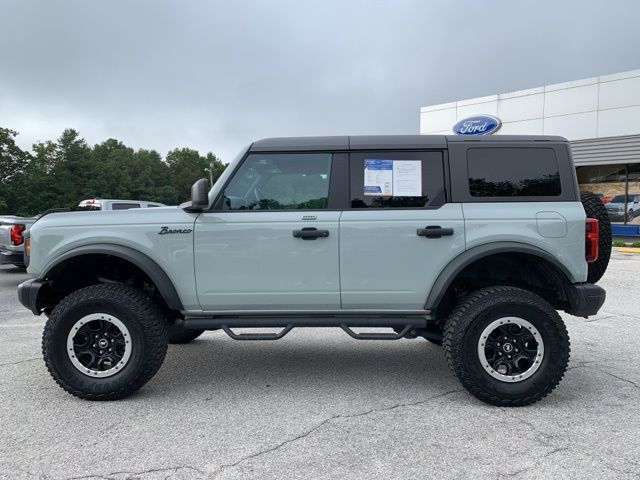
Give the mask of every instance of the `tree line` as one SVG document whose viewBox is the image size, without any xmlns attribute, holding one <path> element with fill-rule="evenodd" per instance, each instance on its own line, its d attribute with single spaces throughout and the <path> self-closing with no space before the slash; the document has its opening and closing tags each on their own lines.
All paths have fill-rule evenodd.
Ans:
<svg viewBox="0 0 640 480">
<path fill-rule="evenodd" d="M 14 214 L 24 216 L 31 216 L 53 208 L 75 208 L 81 200 L 89 198 L 107 198 L 155 201 L 169 205 L 175 205 L 190 199 L 190 187 L 195 180 L 207 176 L 203 169 L 211 167 L 214 182 L 226 167 L 212 152 L 202 155 L 196 150 L 187 148 L 177 148 L 169 151 L 164 159 L 157 151 L 144 149 L 135 150 L 112 138 L 90 147 L 75 129 L 66 129 L 57 140 L 34 143 L 31 151 L 22 150 L 15 142 L 18 131 L 0 127 L 0 214 Z"/>
</svg>

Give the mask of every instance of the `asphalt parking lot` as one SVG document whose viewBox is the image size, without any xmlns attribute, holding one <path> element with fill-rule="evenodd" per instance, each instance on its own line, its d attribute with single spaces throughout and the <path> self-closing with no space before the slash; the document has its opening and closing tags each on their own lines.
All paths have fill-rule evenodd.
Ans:
<svg viewBox="0 0 640 480">
<path fill-rule="evenodd" d="M 121 401 L 106 403 L 81 401 L 67 394 L 50 379 L 40 355 L 40 339 L 44 318 L 35 317 L 18 303 L 15 289 L 28 276 L 14 267 L 0 266 L 0 478 L 92 479 L 285 478 L 562 478 L 640 478 L 640 255 L 616 254 L 602 283 L 609 296 L 600 314 L 587 320 L 564 315 L 572 341 L 571 365 L 563 381 L 550 397 L 530 407 L 509 409 L 487 406 L 465 392 L 448 370 L 440 348 L 421 339 L 392 342 L 357 341 L 334 329 L 295 330 L 279 342 L 235 342 L 220 332 L 209 332 L 190 345 L 171 346 L 161 371 L 138 394 Z"/>
</svg>

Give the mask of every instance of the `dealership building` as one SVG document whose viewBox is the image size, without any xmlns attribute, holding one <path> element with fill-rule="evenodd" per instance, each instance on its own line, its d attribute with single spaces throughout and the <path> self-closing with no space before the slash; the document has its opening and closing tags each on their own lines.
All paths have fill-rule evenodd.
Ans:
<svg viewBox="0 0 640 480">
<path fill-rule="evenodd" d="M 420 114 L 420 134 L 481 134 L 489 121 L 491 134 L 533 134 L 560 135 L 571 141 L 580 188 L 601 195 L 604 202 L 619 205 L 620 214 L 612 217 L 617 235 L 640 235 L 640 69 L 557 84 L 422 107 Z M 624 211 L 625 194 L 628 200 L 626 215 Z"/>
</svg>

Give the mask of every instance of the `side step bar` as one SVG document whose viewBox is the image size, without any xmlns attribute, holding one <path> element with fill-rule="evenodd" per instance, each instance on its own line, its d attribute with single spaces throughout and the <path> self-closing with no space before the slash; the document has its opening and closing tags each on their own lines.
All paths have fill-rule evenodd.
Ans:
<svg viewBox="0 0 640 480">
<path fill-rule="evenodd" d="M 279 317 L 271 316 L 233 316 L 235 317 L 188 318 L 183 321 L 184 328 L 210 330 L 221 329 L 234 340 L 276 340 L 282 338 L 295 327 L 339 327 L 354 339 L 363 340 L 395 340 L 407 337 L 424 336 L 430 338 L 440 336 L 428 328 L 427 318 L 423 316 L 401 317 L 326 316 Z M 279 328 L 283 329 L 277 333 L 245 333 L 241 334 L 234 332 L 231 328 Z M 361 333 L 352 331 L 353 327 L 380 327 L 393 328 L 396 333 Z"/>
</svg>

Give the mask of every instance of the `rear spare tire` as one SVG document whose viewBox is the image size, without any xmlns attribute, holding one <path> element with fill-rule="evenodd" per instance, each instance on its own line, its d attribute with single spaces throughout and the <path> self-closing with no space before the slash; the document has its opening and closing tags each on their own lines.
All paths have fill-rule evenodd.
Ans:
<svg viewBox="0 0 640 480">
<path fill-rule="evenodd" d="M 587 281 L 590 283 L 595 283 L 599 281 L 606 271 L 610 259 L 612 243 L 612 236 L 610 219 L 602 201 L 593 192 L 581 192 L 580 197 L 587 217 L 597 219 L 599 228 L 598 257 L 596 261 L 588 264 L 588 274 Z"/>
</svg>

